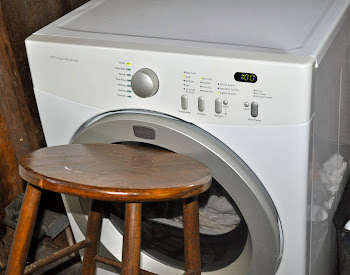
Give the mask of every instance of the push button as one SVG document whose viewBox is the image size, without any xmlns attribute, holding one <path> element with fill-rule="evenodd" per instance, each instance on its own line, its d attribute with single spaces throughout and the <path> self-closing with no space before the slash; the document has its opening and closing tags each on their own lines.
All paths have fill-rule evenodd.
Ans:
<svg viewBox="0 0 350 275">
<path fill-rule="evenodd" d="M 218 98 L 215 100 L 215 111 L 218 115 L 219 114 L 222 112 L 222 100 Z"/>
<path fill-rule="evenodd" d="M 198 109 L 201 113 L 202 112 L 205 110 L 205 99 L 201 96 L 199 97 L 198 98 Z"/>
<path fill-rule="evenodd" d="M 183 110 L 187 110 L 188 108 L 188 97 L 186 95 L 182 95 L 181 98 L 181 106 Z"/>
<path fill-rule="evenodd" d="M 252 102 L 251 105 L 251 116 L 253 117 L 257 117 L 258 115 L 258 103 L 256 102 Z"/>
</svg>

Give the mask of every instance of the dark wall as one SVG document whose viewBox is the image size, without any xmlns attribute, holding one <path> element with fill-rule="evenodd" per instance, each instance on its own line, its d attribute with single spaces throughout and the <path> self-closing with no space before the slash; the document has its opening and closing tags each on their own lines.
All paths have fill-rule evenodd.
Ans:
<svg viewBox="0 0 350 275">
<path fill-rule="evenodd" d="M 4 209 L 14 198 L 18 193 L 23 192 L 23 183 L 18 174 L 18 164 L 20 159 L 28 152 L 36 149 L 45 146 L 45 142 L 42 131 L 35 102 L 31 79 L 25 50 L 24 41 L 30 34 L 88 1 L 85 0 L 0 0 L 0 222 L 4 216 Z"/>
</svg>

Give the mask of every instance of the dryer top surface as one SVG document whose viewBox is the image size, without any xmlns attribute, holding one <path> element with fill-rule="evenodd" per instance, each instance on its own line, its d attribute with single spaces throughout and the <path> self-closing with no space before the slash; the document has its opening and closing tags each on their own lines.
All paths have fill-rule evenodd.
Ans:
<svg viewBox="0 0 350 275">
<path fill-rule="evenodd" d="M 204 0 L 200 1 L 190 0 L 167 1 L 153 0 L 135 0 L 131 1 L 119 0 L 94 0 L 59 20 L 50 27 L 43 29 L 37 33 L 86 38 L 93 38 L 109 40 L 142 42 L 188 46 L 195 45 L 199 46 L 233 48 L 266 52 L 291 53 L 302 55 L 315 55 L 335 34 L 341 24 L 345 20 L 350 0 L 297 0 L 293 1 L 285 0 L 268 0 L 264 1 L 254 0 L 239 1 L 235 0 L 220 0 L 216 1 Z"/>
</svg>

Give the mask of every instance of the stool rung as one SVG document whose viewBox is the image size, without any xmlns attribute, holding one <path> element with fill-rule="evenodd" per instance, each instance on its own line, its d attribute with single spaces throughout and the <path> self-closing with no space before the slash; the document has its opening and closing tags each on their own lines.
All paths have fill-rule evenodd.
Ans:
<svg viewBox="0 0 350 275">
<path fill-rule="evenodd" d="M 39 269 L 48 265 L 60 259 L 73 253 L 90 245 L 91 244 L 91 240 L 87 239 L 67 247 L 60 250 L 56 252 L 51 255 L 41 259 L 25 267 L 24 275 L 30 274 L 35 271 L 39 270 Z"/>
<path fill-rule="evenodd" d="M 117 260 L 113 260 L 99 255 L 98 254 L 95 258 L 96 261 L 107 265 L 121 269 L 122 268 L 122 264 L 121 262 Z M 140 271 L 140 275 L 157 275 L 157 274 L 150 272 L 141 269 Z"/>
</svg>

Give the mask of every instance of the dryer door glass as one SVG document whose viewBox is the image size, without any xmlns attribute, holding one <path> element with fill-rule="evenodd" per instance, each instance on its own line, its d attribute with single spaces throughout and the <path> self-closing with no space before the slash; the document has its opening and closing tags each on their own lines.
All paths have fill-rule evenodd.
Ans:
<svg viewBox="0 0 350 275">
<path fill-rule="evenodd" d="M 200 196 L 201 212 L 201 248 L 203 273 L 214 274 L 274 274 L 278 267 L 282 249 L 281 241 L 282 234 L 277 213 L 273 204 L 268 194 L 259 180 L 244 162 L 230 149 L 214 137 L 196 126 L 164 115 L 134 111 L 106 113 L 91 120 L 81 127 L 73 138 L 71 143 L 130 143 L 140 146 L 156 146 L 197 159 L 209 167 L 214 179 L 212 186 L 208 192 Z M 142 248 L 141 263 L 145 269 L 161 274 L 180 274 L 183 267 L 183 244 L 181 214 L 181 206 L 179 202 L 164 202 L 160 203 L 148 203 L 143 206 L 143 215 Z M 124 213 L 122 204 L 112 203 L 109 207 L 102 231 L 101 243 L 111 255 L 120 259 L 122 242 L 123 220 Z M 79 200 L 66 196 L 66 203 L 69 207 L 77 225 L 83 233 L 86 227 L 86 214 L 88 210 L 88 202 L 84 200 Z M 146 135 L 142 137 L 142 127 L 146 130 Z"/>
</svg>

